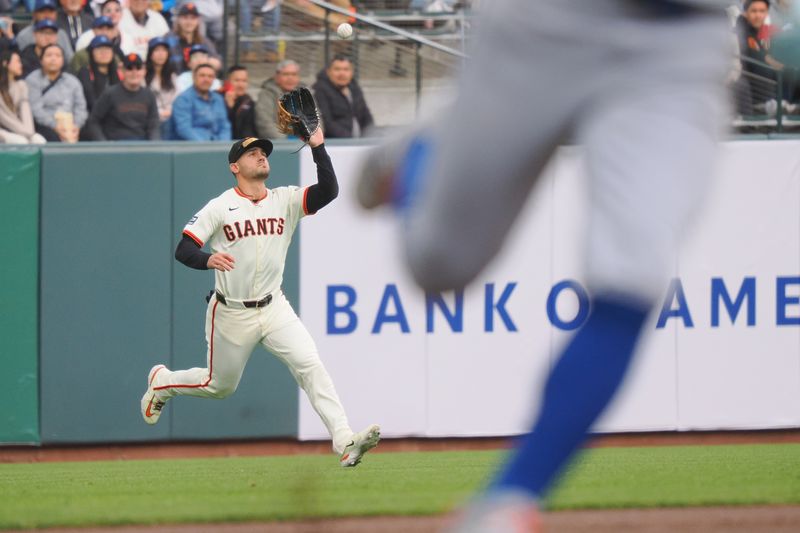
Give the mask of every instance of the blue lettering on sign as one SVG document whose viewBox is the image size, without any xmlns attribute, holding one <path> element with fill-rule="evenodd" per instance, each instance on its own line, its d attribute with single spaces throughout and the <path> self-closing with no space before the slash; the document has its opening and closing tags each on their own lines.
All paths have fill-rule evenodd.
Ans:
<svg viewBox="0 0 800 533">
<path fill-rule="evenodd" d="M 745 277 L 737 295 L 735 301 L 732 300 L 723 279 L 715 276 L 711 281 L 711 327 L 718 327 L 720 322 L 719 315 L 719 305 L 721 300 L 724 304 L 733 325 L 735 322 L 739 312 L 745 299 L 747 299 L 747 326 L 754 326 L 756 322 L 755 310 L 756 300 L 756 281 L 754 277 Z"/>
<path fill-rule="evenodd" d="M 385 323 L 399 323 L 402 333 L 409 333 L 410 329 L 401 301 L 397 288 L 395 284 L 388 284 L 384 291 L 372 330 L 373 334 L 379 333 Z M 388 310 L 390 301 L 395 309 L 395 313 L 389 315 Z"/>
<path fill-rule="evenodd" d="M 686 301 L 682 283 L 679 278 L 673 278 L 669 285 L 656 326 L 659 329 L 663 328 L 669 318 L 682 318 L 683 324 L 686 328 L 693 328 L 694 324 Z M 677 301 L 677 308 L 672 307 L 673 301 Z"/>
<path fill-rule="evenodd" d="M 590 310 L 590 302 L 589 295 L 585 288 L 576 280 L 563 280 L 555 284 L 548 295 L 546 306 L 548 318 L 551 324 L 559 329 L 568 331 L 579 328 L 587 318 Z M 565 290 L 571 290 L 578 299 L 578 310 L 575 316 L 572 320 L 566 321 L 562 320 L 558 315 L 556 306 L 559 295 Z"/>
<path fill-rule="evenodd" d="M 738 287 L 720 277 L 710 278 L 710 328 L 719 328 L 721 322 L 729 319 L 731 324 L 744 323 L 750 328 L 756 325 L 757 277 L 743 277 Z M 577 280 L 565 279 L 554 284 L 548 294 L 546 304 L 547 317 L 551 325 L 561 330 L 570 331 L 579 328 L 589 316 L 591 304 L 589 292 Z M 357 289 L 348 283 L 327 286 L 327 307 L 326 328 L 329 335 L 345 335 L 354 333 L 359 326 Z M 510 332 L 517 332 L 518 328 L 508 307 L 518 282 L 508 282 L 503 285 L 492 283 L 484 284 L 483 328 L 486 333 L 493 333 L 498 326 Z M 444 294 L 430 293 L 425 295 L 426 333 L 435 333 L 437 315 L 444 319 L 447 328 L 454 333 L 463 333 L 465 315 L 464 290 Z M 374 335 L 382 333 L 386 327 L 394 325 L 403 335 L 411 332 L 409 321 L 397 284 L 385 284 L 377 309 L 367 311 L 375 314 L 371 331 Z M 776 280 L 775 324 L 779 326 L 800 326 L 800 276 L 778 276 Z M 669 282 L 656 322 L 656 329 L 663 329 L 671 318 L 678 319 L 683 328 L 695 328 L 694 322 L 681 279 L 676 277 Z M 578 310 L 573 318 L 558 316 L 557 301 L 565 292 L 574 294 L 578 301 Z M 746 315 L 743 320 L 739 317 L 744 309 Z M 503 326 L 496 325 L 496 316 Z"/>
<path fill-rule="evenodd" d="M 516 332 L 517 328 L 507 311 L 505 307 L 508 299 L 516 286 L 516 282 L 512 282 L 507 284 L 496 304 L 494 301 L 494 283 L 487 283 L 485 286 L 485 310 L 484 331 L 489 332 L 494 332 L 494 311 L 496 310 L 508 331 Z"/>
<path fill-rule="evenodd" d="M 463 332 L 463 305 L 464 295 L 463 290 L 454 292 L 454 309 L 451 311 L 441 294 L 433 293 L 426 293 L 426 331 L 430 333 L 434 332 L 434 306 L 440 310 L 442 315 L 447 322 L 452 332 L 459 333 Z"/>
<path fill-rule="evenodd" d="M 358 323 L 358 318 L 356 314 L 352 309 L 356 302 L 357 296 L 355 289 L 349 285 L 331 285 L 327 287 L 327 327 L 326 329 L 328 334 L 347 334 L 352 333 L 356 330 Z M 344 315 L 346 322 L 342 326 L 337 325 L 337 317 Z M 343 295 L 345 299 L 344 303 L 337 303 L 338 295 Z"/>
<path fill-rule="evenodd" d="M 778 326 L 795 325 L 800 325 L 800 315 L 795 308 L 795 315 L 790 317 L 787 312 L 787 307 L 791 305 L 796 307 L 800 302 L 800 297 L 787 295 L 787 287 L 791 285 L 800 286 L 800 277 L 778 277 L 776 281 L 776 323 Z"/>
</svg>

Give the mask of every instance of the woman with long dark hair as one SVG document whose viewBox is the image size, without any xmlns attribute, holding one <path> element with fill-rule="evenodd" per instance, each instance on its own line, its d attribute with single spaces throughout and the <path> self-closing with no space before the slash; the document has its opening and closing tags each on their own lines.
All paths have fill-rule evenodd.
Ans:
<svg viewBox="0 0 800 533">
<path fill-rule="evenodd" d="M 189 2 L 183 4 L 178 12 L 172 31 L 166 36 L 171 50 L 171 58 L 179 72 L 184 72 L 190 69 L 188 64 L 189 60 L 189 50 L 195 45 L 202 45 L 208 50 L 209 58 L 208 62 L 218 73 L 222 66 L 220 57 L 212 41 L 204 36 L 201 30 L 199 13 L 195 4 Z"/>
<path fill-rule="evenodd" d="M 162 37 L 156 37 L 149 42 L 146 63 L 145 85 L 155 94 L 161 125 L 161 140 L 171 139 L 169 123 L 172 113 L 172 103 L 177 95 L 176 80 L 177 76 L 175 67 L 170 58 L 170 48 L 166 39 Z"/>
<path fill-rule="evenodd" d="M 28 97 L 28 86 L 20 79 L 23 69 L 19 52 L 14 49 L 7 49 L 0 54 L 0 141 L 9 144 L 42 144 L 46 142 L 45 138 L 35 132 L 33 118 Z"/>
<path fill-rule="evenodd" d="M 99 35 L 93 38 L 88 48 L 89 56 L 89 64 L 83 67 L 78 71 L 77 76 L 82 86 L 89 113 L 97 100 L 106 88 L 120 81 L 113 43 L 108 37 Z"/>
</svg>

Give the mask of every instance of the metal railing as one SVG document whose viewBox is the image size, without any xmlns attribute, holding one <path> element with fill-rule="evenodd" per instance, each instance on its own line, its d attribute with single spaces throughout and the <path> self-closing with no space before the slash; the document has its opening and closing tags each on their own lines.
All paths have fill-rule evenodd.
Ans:
<svg viewBox="0 0 800 533">
<path fill-rule="evenodd" d="M 418 34 L 387 24 L 376 18 L 355 13 L 321 0 L 307 0 L 325 10 L 325 24 L 326 62 L 329 58 L 328 52 L 331 36 L 330 13 L 338 13 L 373 28 L 382 30 L 390 34 L 382 37 L 386 39 L 404 39 L 413 42 L 417 49 L 426 46 L 454 56 L 464 58 L 468 57 L 462 52 L 443 45 Z M 364 31 L 355 23 L 353 38 L 357 44 L 360 34 Z M 433 15 L 424 16 L 417 14 L 412 16 L 421 20 L 430 19 Z M 403 20 L 409 20 L 409 16 L 404 16 Z"/>
<path fill-rule="evenodd" d="M 800 73 L 794 68 L 777 69 L 766 63 L 741 56 L 742 68 L 741 76 L 732 86 L 736 114 L 732 125 L 739 130 L 767 131 L 784 132 L 786 128 L 800 126 L 800 106 L 786 100 L 793 96 L 794 89 L 800 81 Z"/>
<path fill-rule="evenodd" d="M 227 55 L 234 63 L 241 63 L 243 51 L 261 47 L 274 51 L 274 62 L 289 57 L 299 62 L 304 69 L 324 68 L 335 53 L 346 53 L 353 60 L 356 78 L 363 87 L 365 78 L 379 84 L 392 85 L 402 87 L 407 74 L 413 74 L 414 112 L 419 114 L 424 80 L 450 77 L 459 69 L 467 56 L 464 50 L 470 35 L 472 20 L 471 14 L 464 9 L 450 13 L 425 13 L 399 10 L 352 12 L 331 3 L 319 0 L 305 0 L 324 15 L 314 17 L 289 1 L 281 4 L 281 22 L 277 31 L 253 31 L 249 28 L 241 28 L 239 12 L 245 0 L 236 0 L 224 18 L 235 20 L 236 35 L 223 38 L 232 48 Z M 349 20 L 354 30 L 351 39 L 341 41 L 336 34 L 336 24 L 345 18 Z M 411 59 L 413 66 L 407 69 L 403 64 L 405 59 Z M 418 26 L 413 28 L 402 28 L 390 23 Z"/>
</svg>

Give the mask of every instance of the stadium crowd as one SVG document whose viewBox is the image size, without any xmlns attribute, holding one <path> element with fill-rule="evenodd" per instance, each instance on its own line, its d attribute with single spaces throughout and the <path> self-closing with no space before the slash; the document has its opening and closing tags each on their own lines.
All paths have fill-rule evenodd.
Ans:
<svg viewBox="0 0 800 533">
<path fill-rule="evenodd" d="M 277 62 L 275 74 L 264 83 L 256 100 L 248 94 L 249 76 L 247 68 L 238 64 L 225 69 L 224 81 L 219 79 L 224 63 L 217 50 L 222 35 L 215 26 L 221 18 L 221 4 L 216 0 L 176 3 L 145 0 L 35 0 L 22 6 L 31 10 L 31 23 L 18 31 L 10 17 L 0 15 L 0 142 L 12 144 L 118 140 L 227 140 L 257 135 L 272 138 L 285 136 L 276 130 L 277 98 L 300 84 L 300 65 L 290 59 Z M 337 56 L 319 73 L 316 85 L 328 138 L 360 136 L 374 121 L 354 76 L 353 64 L 347 56 Z M 21 8 L 10 0 L 0 0 L 0 13 Z M 280 1 L 267 2 L 249 6 L 280 11 Z M 338 0 L 337 4 L 349 6 L 349 0 Z"/>
<path fill-rule="evenodd" d="M 248 94 L 250 79 L 248 68 L 237 64 L 223 71 L 221 18 L 223 12 L 221 0 L 0 0 L 0 143 L 73 142 L 99 140 L 224 140 L 253 135 L 274 139 L 283 137 L 276 124 L 277 97 L 300 84 L 301 64 L 277 55 L 274 44 L 266 41 L 258 52 L 249 44 L 243 44 L 243 61 L 266 61 L 277 65 L 273 76 L 262 83 L 255 98 Z M 745 0 L 731 3 L 732 40 L 737 43 L 729 81 L 739 115 L 775 114 L 779 99 L 785 114 L 793 114 L 800 99 L 800 75 L 772 55 L 771 42 L 795 31 L 790 0 Z M 354 66 L 348 56 L 336 55 L 318 75 L 313 87 L 322 114 L 326 137 L 360 137 L 374 122 L 363 92 L 354 78 Z M 304 0 L 248 0 L 241 3 L 240 22 L 244 28 L 259 27 L 271 32 L 279 28 L 282 3 L 289 3 L 322 20 L 318 7 Z M 411 9 L 454 10 L 458 3 L 454 0 L 404 0 L 403 5 Z M 30 10 L 30 24 L 20 28 L 9 15 Z M 359 9 L 382 8 L 391 1 L 353 1 Z M 336 0 L 332 2 L 346 9 L 355 9 L 349 0 Z"/>
</svg>

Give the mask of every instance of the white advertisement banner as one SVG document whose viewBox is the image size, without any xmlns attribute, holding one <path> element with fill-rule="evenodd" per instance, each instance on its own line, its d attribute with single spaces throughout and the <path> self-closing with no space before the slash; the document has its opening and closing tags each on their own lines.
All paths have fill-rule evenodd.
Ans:
<svg viewBox="0 0 800 533">
<path fill-rule="evenodd" d="M 463 292 L 427 296 L 417 289 L 405 270 L 398 237 L 403 227 L 388 211 L 365 213 L 355 204 L 355 178 L 365 147 L 328 147 L 340 184 L 340 197 L 316 215 L 305 218 L 300 225 L 300 314 L 315 340 L 355 430 L 373 422 L 381 424 L 384 436 L 500 436 L 525 432 L 537 410 L 543 381 L 557 354 L 587 311 L 586 293 L 581 280 L 581 251 L 585 206 L 579 148 L 559 150 L 501 253 L 480 278 Z M 723 148 L 714 187 L 701 219 L 683 248 L 661 306 L 650 319 L 632 372 L 616 401 L 595 428 L 605 432 L 665 430 L 800 427 L 800 141 L 753 141 L 727 143 Z M 301 439 L 326 439 L 328 434 L 301 392 L 299 434 Z M 310 151 L 303 151 L 301 184 L 310 186 L 317 178 Z"/>
</svg>

